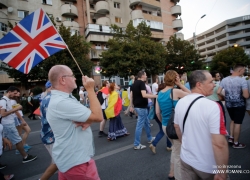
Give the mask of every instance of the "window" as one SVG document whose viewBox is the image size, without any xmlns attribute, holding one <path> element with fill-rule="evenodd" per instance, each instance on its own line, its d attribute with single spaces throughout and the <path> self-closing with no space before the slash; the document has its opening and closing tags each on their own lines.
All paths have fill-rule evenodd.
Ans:
<svg viewBox="0 0 250 180">
<path fill-rule="evenodd" d="M 65 20 L 67 21 L 71 21 L 71 22 L 75 20 L 72 18 L 66 17 Z"/>
<path fill-rule="evenodd" d="M 95 47 L 95 49 L 102 49 L 101 44 L 96 44 Z"/>
<path fill-rule="evenodd" d="M 19 18 L 23 18 L 27 16 L 28 15 L 28 11 L 26 11 L 18 10 L 18 16 Z"/>
<path fill-rule="evenodd" d="M 152 14 L 152 12 L 151 11 L 143 10 L 142 11 L 143 13 L 148 14 Z"/>
<path fill-rule="evenodd" d="M 3 31 L 7 32 L 7 25 L 1 22 L 0 23 L 0 30 Z"/>
<path fill-rule="evenodd" d="M 120 23 L 122 23 L 122 19 L 118 17 L 115 17 L 115 22 Z"/>
<path fill-rule="evenodd" d="M 42 0 L 42 2 L 43 4 L 52 5 L 52 0 Z"/>
<path fill-rule="evenodd" d="M 93 9 L 94 9 L 94 4 L 90 4 L 90 8 Z"/>
<path fill-rule="evenodd" d="M 114 8 L 116 8 L 120 9 L 120 3 L 114 2 Z"/>
</svg>

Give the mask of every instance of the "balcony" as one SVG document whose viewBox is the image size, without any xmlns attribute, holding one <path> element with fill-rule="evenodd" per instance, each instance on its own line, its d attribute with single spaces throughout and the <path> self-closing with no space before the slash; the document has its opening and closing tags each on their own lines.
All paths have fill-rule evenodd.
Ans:
<svg viewBox="0 0 250 180">
<path fill-rule="evenodd" d="M 79 24 L 75 21 L 64 21 L 63 24 L 65 27 L 70 27 L 71 30 L 75 30 L 79 31 Z"/>
<path fill-rule="evenodd" d="M 159 39 L 157 40 L 162 39 L 164 38 L 164 36 L 163 32 L 159 32 L 151 31 L 152 35 L 151 34 L 151 38 L 155 39 Z"/>
<path fill-rule="evenodd" d="M 8 7 L 7 4 L 8 4 L 7 1 L 9 0 L 0 0 L 0 7 L 4 7 L 7 8 Z"/>
<path fill-rule="evenodd" d="M 104 50 L 100 49 L 91 49 L 90 54 L 90 59 L 100 59 L 101 57 L 100 56 Z"/>
<path fill-rule="evenodd" d="M 154 21 L 150 21 L 143 19 L 137 19 L 133 20 L 133 26 L 136 27 L 143 21 L 146 21 L 144 22 L 148 25 L 146 26 L 150 26 L 151 29 L 162 30 L 163 32 L 163 23 L 161 22 Z"/>
<path fill-rule="evenodd" d="M 100 1 L 96 3 L 95 8 L 96 13 L 103 14 L 109 13 L 109 7 L 108 2 L 104 1 Z"/>
<path fill-rule="evenodd" d="M 140 5 L 153 8 L 157 7 L 157 8 L 161 7 L 160 2 L 155 0 L 130 0 L 130 5 L 129 5 L 132 10 L 133 8 L 133 6 L 140 3 Z"/>
<path fill-rule="evenodd" d="M 132 20 L 137 19 L 143 19 L 143 15 L 142 10 L 134 10 L 131 12 L 131 16 Z"/>
<path fill-rule="evenodd" d="M 96 24 L 101 25 L 108 26 L 112 25 L 111 24 L 110 18 L 106 17 L 101 17 L 96 20 Z"/>
<path fill-rule="evenodd" d="M 77 17 L 78 16 L 78 12 L 76 6 L 75 6 L 71 4 L 65 4 L 61 6 L 61 12 L 62 16 L 73 16 Z"/>
<path fill-rule="evenodd" d="M 181 6 L 177 5 L 176 5 L 172 7 L 171 6 L 171 11 L 172 15 L 179 16 L 181 15 Z"/>
<path fill-rule="evenodd" d="M 143 13 L 144 20 L 145 19 L 151 21 L 153 21 L 162 22 L 162 17 L 160 16 L 149 14 Z"/>
<path fill-rule="evenodd" d="M 181 19 L 177 19 L 173 21 L 172 24 L 172 25 L 175 30 L 179 31 L 183 28 L 183 24 Z"/>
</svg>

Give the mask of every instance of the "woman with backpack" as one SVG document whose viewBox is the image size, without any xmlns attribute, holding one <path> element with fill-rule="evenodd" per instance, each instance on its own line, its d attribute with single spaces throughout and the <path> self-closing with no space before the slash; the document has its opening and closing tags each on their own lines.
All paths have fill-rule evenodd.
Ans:
<svg viewBox="0 0 250 180">
<path fill-rule="evenodd" d="M 120 116 L 120 112 L 122 109 L 122 100 L 117 92 L 118 87 L 119 88 L 115 83 L 111 83 L 109 87 L 109 94 L 110 94 L 108 98 L 108 106 L 105 110 L 105 113 L 108 120 L 109 118 L 109 125 L 108 140 L 111 141 L 116 139 L 116 137 L 129 135 L 129 134 L 123 124 Z"/>
<path fill-rule="evenodd" d="M 162 123 L 162 128 L 165 134 L 166 134 L 166 127 L 170 118 L 172 110 L 176 105 L 179 99 L 189 94 L 190 92 L 180 81 L 180 80 L 179 76 L 177 72 L 173 70 L 170 70 L 166 72 L 164 79 L 166 87 L 160 91 L 159 90 L 158 96 L 156 100 L 156 114 L 158 118 Z M 170 172 L 168 176 L 169 179 L 172 179 L 181 180 L 180 165 L 180 151 L 181 145 L 180 141 L 177 139 L 175 140 L 171 140 L 172 142 L 171 163 L 170 168 Z M 176 89 L 173 87 L 177 86 L 181 89 Z"/>
</svg>

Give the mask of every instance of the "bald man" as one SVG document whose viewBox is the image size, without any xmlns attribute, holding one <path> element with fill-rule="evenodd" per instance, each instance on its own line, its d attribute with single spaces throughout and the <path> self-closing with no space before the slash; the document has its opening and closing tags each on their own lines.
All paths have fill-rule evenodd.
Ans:
<svg viewBox="0 0 250 180">
<path fill-rule="evenodd" d="M 52 156 L 59 170 L 58 176 L 59 180 L 76 179 L 81 179 L 98 180 L 100 179 L 96 168 L 95 161 L 91 158 L 94 154 L 92 129 L 91 131 L 90 124 L 94 122 L 101 122 L 103 118 L 102 115 L 102 109 L 94 91 L 94 80 L 85 76 L 82 77 L 83 86 L 85 87 L 88 93 L 90 104 L 90 109 L 87 108 L 79 103 L 76 98 L 72 96 L 72 91 L 77 88 L 75 81 L 76 79 L 72 71 L 69 67 L 62 65 L 56 65 L 51 68 L 49 72 L 49 79 L 52 85 L 51 98 L 48 106 L 47 119 L 53 131 L 55 139 L 52 152 Z"/>
</svg>

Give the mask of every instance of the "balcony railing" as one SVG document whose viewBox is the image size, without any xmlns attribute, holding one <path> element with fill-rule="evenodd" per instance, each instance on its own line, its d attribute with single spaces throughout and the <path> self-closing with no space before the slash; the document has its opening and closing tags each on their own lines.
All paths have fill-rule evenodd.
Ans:
<svg viewBox="0 0 250 180">
<path fill-rule="evenodd" d="M 132 10 L 133 8 L 133 6 L 140 3 L 140 5 L 145 6 L 157 7 L 161 7 L 161 5 L 159 1 L 153 0 L 130 0 L 130 5 L 129 5 Z"/>
<path fill-rule="evenodd" d="M 110 33 L 110 26 L 99 25 L 95 24 L 88 24 L 85 31 L 85 36 L 86 36 L 91 32 L 99 32 L 106 33 Z"/>
<path fill-rule="evenodd" d="M 143 19 L 143 15 L 142 10 L 133 10 L 131 13 L 132 20 L 137 19 Z"/>
<path fill-rule="evenodd" d="M 104 50 L 100 49 L 91 49 L 90 54 L 90 59 L 100 59 L 101 57 L 100 56 Z"/>
<path fill-rule="evenodd" d="M 133 26 L 136 27 L 143 21 L 148 25 L 146 26 L 150 26 L 151 29 L 163 30 L 163 23 L 161 22 L 154 21 L 150 21 L 143 19 L 136 19 L 134 20 L 133 21 Z"/>
<path fill-rule="evenodd" d="M 76 6 L 75 6 L 71 4 L 65 4 L 61 6 L 61 12 L 62 16 L 78 16 L 78 12 Z"/>
<path fill-rule="evenodd" d="M 109 6 L 108 2 L 104 1 L 100 1 L 96 3 L 95 8 L 96 13 L 108 13 L 109 11 Z"/>
<path fill-rule="evenodd" d="M 180 16 L 181 14 L 181 7 L 182 6 L 176 5 L 172 7 L 171 6 L 171 11 L 172 15 Z"/>
<path fill-rule="evenodd" d="M 177 19 L 173 21 L 172 24 L 173 28 L 177 30 L 178 31 L 179 31 L 183 28 L 183 24 L 181 19 Z"/>
<path fill-rule="evenodd" d="M 101 25 L 105 25 L 103 26 L 107 25 L 105 26 L 110 26 L 111 24 L 110 18 L 106 17 L 101 17 L 96 20 L 96 24 Z"/>
</svg>

